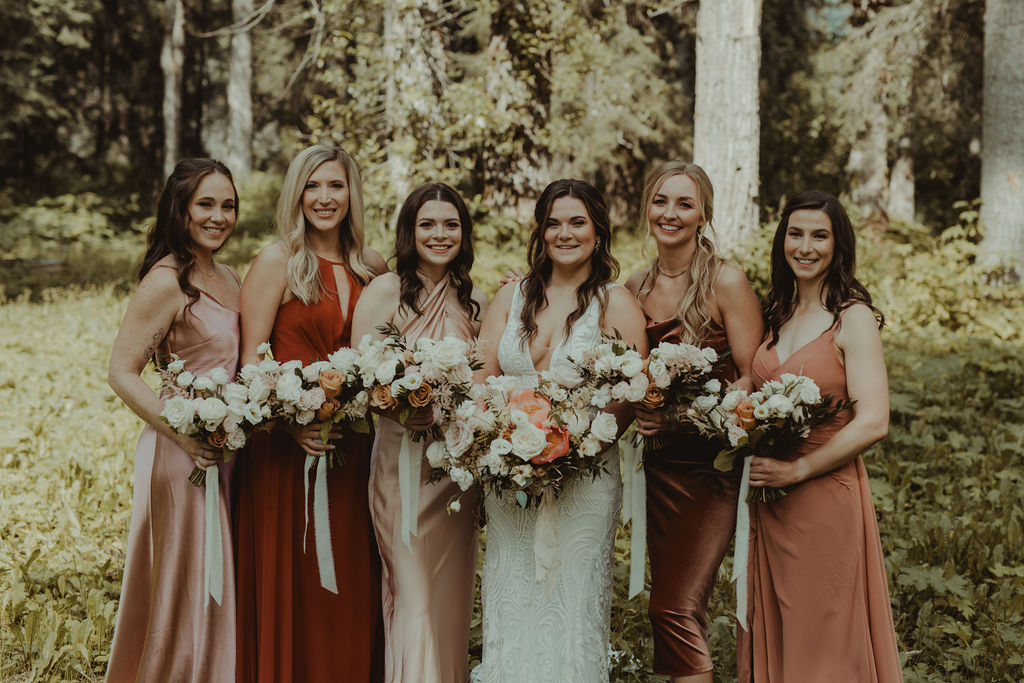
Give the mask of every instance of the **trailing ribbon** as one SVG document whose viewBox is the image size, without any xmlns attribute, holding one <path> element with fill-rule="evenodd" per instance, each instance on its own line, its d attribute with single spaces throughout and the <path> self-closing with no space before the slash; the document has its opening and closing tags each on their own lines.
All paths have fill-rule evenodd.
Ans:
<svg viewBox="0 0 1024 683">
<path fill-rule="evenodd" d="M 309 522 L 309 471 L 315 466 L 315 479 L 313 497 L 314 540 L 321 586 L 332 593 L 338 594 L 330 532 L 329 500 L 327 493 L 327 462 L 321 457 L 306 455 L 304 469 L 304 501 L 305 523 L 303 538 L 303 553 L 306 549 L 306 539 Z"/>
<path fill-rule="evenodd" d="M 630 580 L 627 598 L 632 599 L 643 589 L 645 578 L 646 530 L 646 479 L 642 464 L 643 445 L 635 446 L 631 438 L 623 438 L 620 443 L 620 449 L 623 459 L 623 504 L 621 513 L 623 526 L 632 520 L 630 552 Z"/>
<path fill-rule="evenodd" d="M 205 484 L 205 541 L 204 564 L 204 584 L 205 598 L 204 609 L 208 606 L 211 595 L 218 606 L 222 604 L 224 581 L 224 564 L 222 531 L 220 521 L 219 470 L 216 465 L 212 465 L 206 469 Z"/>
<path fill-rule="evenodd" d="M 752 456 L 746 456 L 744 460 L 738 499 L 734 557 L 731 580 L 736 582 L 737 616 L 739 623 L 745 631 L 749 631 L 747 624 L 747 612 L 748 590 L 747 580 L 749 551 L 749 537 L 750 525 L 749 506 L 747 499 L 749 488 L 749 474 Z"/>
<path fill-rule="evenodd" d="M 418 521 L 421 463 L 425 441 L 415 449 L 412 440 L 412 431 L 406 430 L 403 436 L 398 458 L 398 471 L 401 512 L 401 525 L 400 529 L 401 539 L 407 548 L 412 552 L 410 536 L 418 536 Z"/>
<path fill-rule="evenodd" d="M 561 566 L 561 561 L 559 555 L 559 544 L 557 510 L 557 504 L 553 491 L 549 488 L 543 492 L 536 519 L 534 539 L 535 573 L 536 581 L 546 581 L 546 593 L 550 594 L 559 575 Z"/>
</svg>

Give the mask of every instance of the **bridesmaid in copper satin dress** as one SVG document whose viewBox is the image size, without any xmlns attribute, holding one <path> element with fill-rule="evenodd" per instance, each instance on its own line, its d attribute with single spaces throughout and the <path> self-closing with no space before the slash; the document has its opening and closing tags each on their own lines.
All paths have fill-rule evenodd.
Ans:
<svg viewBox="0 0 1024 683">
<path fill-rule="evenodd" d="M 377 681 L 381 675 L 380 565 L 368 509 L 367 490 L 371 437 L 346 430 L 332 432 L 330 444 L 321 443 L 318 422 L 304 427 L 278 427 L 268 434 L 256 436 L 239 458 L 237 538 L 238 641 L 237 681 L 274 683 L 334 681 Z M 379 254 L 363 247 L 362 189 L 358 167 L 343 150 L 313 145 L 291 162 L 278 204 L 278 225 L 283 239 L 262 250 L 246 276 L 241 295 L 243 363 L 257 361 L 257 346 L 269 339 L 276 360 L 316 361 L 349 344 L 352 314 L 363 286 L 387 267 Z M 320 456 L 337 447 L 348 461 L 327 471 L 330 538 L 338 593 L 321 586 L 312 501 L 306 506 L 304 483 L 305 455 Z"/>
<path fill-rule="evenodd" d="M 738 669 L 740 682 L 769 683 L 774 681 L 892 683 L 902 679 L 878 527 L 861 453 L 887 434 L 889 409 L 887 379 L 879 328 L 883 320 L 866 289 L 855 278 L 855 236 L 848 217 L 837 200 L 826 193 L 812 191 L 795 194 L 784 207 L 772 248 L 772 289 L 768 312 L 769 333 L 753 359 L 753 379 L 758 386 L 787 372 L 812 377 L 824 395 L 855 399 L 854 408 L 819 426 L 794 449 L 751 461 L 749 485 L 785 488 L 787 495 L 776 501 L 751 505 L 748 632 L 739 631 Z"/>
<path fill-rule="evenodd" d="M 468 680 L 468 644 L 474 594 L 477 550 L 478 493 L 474 488 L 464 494 L 450 478 L 428 484 L 429 467 L 425 459 L 420 460 L 417 535 L 408 534 L 408 547 L 402 539 L 399 454 L 405 429 L 423 431 L 433 423 L 432 410 L 428 407 L 415 411 L 401 425 L 394 414 L 381 415 L 376 435 L 370 477 L 370 506 L 383 565 L 382 593 L 385 634 L 385 680 L 389 683 L 462 683 Z M 419 338 L 457 337 L 467 341 L 476 337 L 487 298 L 468 278 L 473 260 L 471 217 L 463 199 L 454 189 L 442 183 L 429 183 L 414 190 L 401 208 L 396 225 L 395 259 L 397 272 L 379 276 L 365 289 L 354 314 L 353 339 L 361 339 L 365 333 L 380 338 L 377 326 L 390 323 L 398 327 L 411 345 Z M 447 502 L 460 493 L 462 510 L 448 514 Z M 413 442 L 415 457 L 421 457 L 426 441 Z"/>
<path fill-rule="evenodd" d="M 109 381 L 116 394 L 147 423 L 136 449 L 132 516 L 118 614 L 106 678 L 110 682 L 171 680 L 196 683 L 230 680 L 234 677 L 235 594 L 230 522 L 230 474 L 233 463 L 222 463 L 219 453 L 201 441 L 175 433 L 160 417 L 164 402 L 139 377 L 150 358 L 157 364 L 167 363 L 167 354 L 176 353 L 198 377 L 220 369 L 229 380 L 237 371 L 239 278 L 230 267 L 214 262 L 213 255 L 228 239 L 236 222 L 238 199 L 230 173 L 224 165 L 210 159 L 187 159 L 178 163 L 163 189 L 140 274 L 140 286 L 130 301 L 110 358 Z M 206 596 L 204 569 L 206 533 L 205 491 L 188 483 L 194 465 L 206 468 L 217 464 L 220 495 L 219 521 L 223 548 L 223 589 L 220 602 Z"/>
<path fill-rule="evenodd" d="M 669 424 L 662 411 L 650 411 L 637 404 L 638 432 L 657 436 L 662 446 L 645 454 L 644 467 L 647 483 L 648 542 L 651 576 L 649 612 L 654 638 L 654 672 L 669 675 L 672 681 L 712 682 L 713 664 L 707 642 L 707 609 L 716 575 L 734 531 L 738 488 L 738 473 L 721 473 L 712 466 L 718 447 L 684 425 Z M 643 196 L 643 213 L 648 225 L 648 234 L 657 244 L 657 257 L 650 267 L 633 275 L 626 284 L 644 309 L 651 350 L 661 342 L 694 344 L 732 351 L 727 365 L 718 378 L 749 389 L 750 364 L 764 327 L 758 302 L 743 272 L 723 262 L 715 253 L 712 234 L 713 188 L 705 172 L 695 164 L 668 161 L 655 168 L 648 177 Z"/>
</svg>

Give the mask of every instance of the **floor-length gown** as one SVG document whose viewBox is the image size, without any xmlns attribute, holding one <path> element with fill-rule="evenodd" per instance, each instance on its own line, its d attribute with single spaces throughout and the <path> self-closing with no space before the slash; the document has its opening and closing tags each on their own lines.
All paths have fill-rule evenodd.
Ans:
<svg viewBox="0 0 1024 683">
<path fill-rule="evenodd" d="M 750 557 L 748 583 L 751 599 L 748 613 L 750 632 L 738 631 L 738 681 L 762 683 L 832 683 L 839 680 L 861 683 L 893 683 L 902 679 L 878 526 L 861 455 L 827 473 L 788 488 L 786 496 L 770 503 L 751 503 Z M 761 344 L 754 357 L 752 375 L 758 387 L 786 372 L 812 377 L 824 395 L 833 394 L 837 400 L 847 398 L 846 374 L 835 347 L 833 327 L 802 347 L 780 363 L 777 348 Z M 790 452 L 775 455 L 790 461 L 821 446 L 851 420 L 851 411 L 845 411 L 832 420 L 817 427 Z"/>
<path fill-rule="evenodd" d="M 483 626 L 483 654 L 481 666 L 474 672 L 474 681 L 510 683 L 532 682 L 587 683 L 608 681 L 608 662 L 614 538 L 622 497 L 617 445 L 613 445 L 602 454 L 607 472 L 594 479 L 580 478 L 568 483 L 556 500 L 560 569 L 549 593 L 546 582 L 536 580 L 534 550 L 537 507 L 522 509 L 515 501 L 488 495 L 485 500 L 487 519 L 486 548 L 482 586 Z M 498 347 L 498 359 L 503 374 L 535 381 L 537 373 L 528 349 L 520 338 L 523 293 L 520 282 L 513 297 L 506 327 Z M 595 298 L 567 336 L 551 353 L 551 368 L 600 343 L 599 306 Z"/>
<path fill-rule="evenodd" d="M 238 594 L 238 681 L 274 683 L 362 682 L 379 680 L 382 667 L 382 643 L 380 611 L 380 562 L 370 520 L 367 491 L 369 469 L 370 437 L 346 430 L 337 445 L 348 461 L 327 471 L 331 539 L 338 593 L 322 588 L 314 539 L 311 480 L 309 509 L 304 509 L 304 451 L 280 427 L 265 434 L 257 434 L 239 458 L 237 538 Z M 277 361 L 298 360 L 307 363 L 322 359 L 350 342 L 352 309 L 362 288 L 346 266 L 320 258 L 320 276 L 327 290 L 316 304 L 306 305 L 296 298 L 285 302 L 278 310 L 270 342 Z M 347 277 L 350 295 L 346 311 L 341 310 L 336 283 Z M 306 531 L 307 511 L 311 522 Z"/>
<path fill-rule="evenodd" d="M 170 439 L 147 425 L 141 434 L 135 454 L 133 507 L 119 607 L 106 680 L 115 683 L 131 681 L 181 681 L 197 683 L 233 680 L 235 662 L 235 604 L 234 567 L 230 526 L 232 463 L 219 463 L 220 521 L 223 550 L 223 594 L 219 606 L 211 596 L 207 605 L 204 581 L 206 489 L 193 487 L 188 480 L 194 464 L 188 454 Z M 224 368 L 232 378 L 237 368 L 239 339 L 238 312 L 225 307 L 204 292 L 171 328 L 157 353 L 174 353 L 185 362 L 188 370 L 200 377 L 217 368 Z"/>
<path fill-rule="evenodd" d="M 651 577 L 649 612 L 654 639 L 654 671 L 661 674 L 685 676 L 712 671 L 713 665 L 708 646 L 707 607 L 720 565 L 734 532 L 738 489 L 738 472 L 723 473 L 713 467 L 719 446 L 690 428 L 682 428 L 660 435 L 660 448 L 645 452 L 644 463 L 647 485 L 648 543 Z M 660 342 L 681 343 L 682 322 L 677 318 L 659 322 L 648 320 L 647 335 L 652 351 Z M 715 322 L 706 344 L 722 354 L 728 346 L 725 330 Z M 730 362 L 717 377 L 724 382 L 734 381 L 738 374 L 734 364 Z"/>
<path fill-rule="evenodd" d="M 428 484 L 429 467 L 424 457 L 421 463 L 417 535 L 409 537 L 411 550 L 402 542 L 398 457 L 405 428 L 391 419 L 381 417 L 374 445 L 370 479 L 370 506 L 383 565 L 382 588 L 385 641 L 385 681 L 409 683 L 464 683 L 468 678 L 468 643 L 474 596 L 477 540 L 477 509 L 475 489 L 462 494 L 462 511 L 447 513 L 448 499 L 462 492 L 450 478 Z M 448 335 L 469 341 L 475 335 L 471 321 L 447 278 L 435 286 L 421 306 L 421 314 L 407 322 L 401 331 L 410 345 L 420 338 L 440 339 Z M 426 442 L 413 442 L 414 449 L 421 451 Z"/>
</svg>

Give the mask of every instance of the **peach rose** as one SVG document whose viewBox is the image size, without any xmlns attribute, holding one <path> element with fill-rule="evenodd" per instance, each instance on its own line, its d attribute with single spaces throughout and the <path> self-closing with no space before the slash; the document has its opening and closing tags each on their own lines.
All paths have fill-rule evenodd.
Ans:
<svg viewBox="0 0 1024 683">
<path fill-rule="evenodd" d="M 541 453 L 530 460 L 531 463 L 537 465 L 549 463 L 567 454 L 570 448 L 569 435 L 566 429 L 556 427 L 550 429 L 546 435 L 547 444 Z"/>
<path fill-rule="evenodd" d="M 373 387 L 370 392 L 370 405 L 381 410 L 387 410 L 398 406 L 398 401 L 393 396 L 389 385 L 378 384 Z"/>
<path fill-rule="evenodd" d="M 221 428 L 207 435 L 207 442 L 212 446 L 216 448 L 221 448 L 225 445 L 227 438 L 226 434 Z"/>
<path fill-rule="evenodd" d="M 664 391 L 659 387 L 652 383 L 650 383 L 647 388 L 644 396 L 640 403 L 645 408 L 649 410 L 654 410 L 660 408 L 664 405 L 665 401 Z"/>
<path fill-rule="evenodd" d="M 344 383 L 345 375 L 341 372 L 333 368 L 326 368 L 320 372 L 318 380 L 320 386 L 323 390 L 328 399 L 332 399 L 338 395 Z"/>
<path fill-rule="evenodd" d="M 744 400 L 738 404 L 734 410 L 737 417 L 738 426 L 744 430 L 748 430 L 755 426 L 756 422 L 754 415 L 754 408 L 753 403 L 749 400 Z"/>
<path fill-rule="evenodd" d="M 409 392 L 407 396 L 408 403 L 415 408 L 420 408 L 426 406 L 430 403 L 432 397 L 433 391 L 429 384 L 423 383 L 415 389 Z"/>
<path fill-rule="evenodd" d="M 321 405 L 317 412 L 317 418 L 321 421 L 325 421 L 333 416 L 333 414 L 339 410 L 341 406 L 340 402 L 335 398 L 329 396 Z"/>
</svg>

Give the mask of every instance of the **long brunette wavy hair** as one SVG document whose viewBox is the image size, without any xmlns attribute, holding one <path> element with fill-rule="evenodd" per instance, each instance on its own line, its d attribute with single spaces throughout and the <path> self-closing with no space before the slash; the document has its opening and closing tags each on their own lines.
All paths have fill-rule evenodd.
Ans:
<svg viewBox="0 0 1024 683">
<path fill-rule="evenodd" d="M 572 179 L 561 179 L 553 182 L 545 188 L 538 199 L 531 224 L 531 232 L 528 248 L 529 270 L 522 283 L 524 301 L 521 316 L 523 345 L 527 345 L 536 337 L 538 330 L 536 320 L 537 313 L 547 304 L 546 289 L 550 283 L 553 267 L 544 238 L 547 222 L 555 200 L 564 197 L 573 197 L 583 202 L 594 227 L 597 244 L 591 259 L 591 270 L 587 278 L 576 290 L 577 305 L 566 321 L 564 333 L 567 337 L 574 322 L 581 318 L 592 300 L 597 296 L 603 318 L 606 302 L 605 285 L 617 278 L 619 271 L 618 263 L 611 253 L 611 236 L 610 222 L 606 205 L 598 189 L 583 181 Z"/>
<path fill-rule="evenodd" d="M 235 188 L 230 170 L 221 162 L 206 158 L 191 158 L 179 161 L 165 183 L 157 201 L 155 221 L 148 234 L 146 251 L 138 275 L 140 281 L 162 258 L 173 253 L 178 267 L 178 284 L 188 299 L 186 313 L 199 298 L 199 290 L 191 283 L 191 275 L 196 266 L 195 246 L 187 228 L 190 220 L 189 205 L 202 179 L 213 173 L 219 173 L 227 178 Z M 237 190 L 235 190 L 235 211 L 237 216 L 239 205 Z"/>
<path fill-rule="evenodd" d="M 396 223 L 395 250 L 396 270 L 401 282 L 399 302 L 417 314 L 421 313 L 418 300 L 424 289 L 423 282 L 417 274 L 419 259 L 416 247 L 416 219 L 419 211 L 424 204 L 433 200 L 448 203 L 454 206 L 458 214 L 461 228 L 461 242 L 458 253 L 448 265 L 448 278 L 456 290 L 458 300 L 473 321 L 479 319 L 480 305 L 472 297 L 473 286 L 469 275 L 474 261 L 472 237 L 472 220 L 468 209 L 461 195 L 453 188 L 441 182 L 431 182 L 418 187 L 410 194 L 401 207 Z"/>
<path fill-rule="evenodd" d="M 766 317 L 770 335 L 769 348 L 777 343 L 781 326 L 792 317 L 796 307 L 796 277 L 785 257 L 785 240 L 791 213 L 800 210 L 821 210 L 828 216 L 831 222 L 834 245 L 832 259 L 821 285 L 820 294 L 824 307 L 833 314 L 834 324 L 841 324 L 840 313 L 856 303 L 863 303 L 871 309 L 880 327 L 884 326 L 884 315 L 873 305 L 870 293 L 855 277 L 856 256 L 855 233 L 847 213 L 835 197 L 822 191 L 812 190 L 795 193 L 784 206 L 773 240 L 771 255 L 771 287 Z"/>
</svg>

